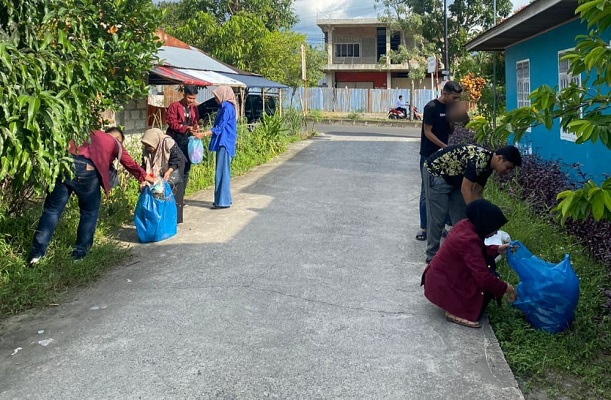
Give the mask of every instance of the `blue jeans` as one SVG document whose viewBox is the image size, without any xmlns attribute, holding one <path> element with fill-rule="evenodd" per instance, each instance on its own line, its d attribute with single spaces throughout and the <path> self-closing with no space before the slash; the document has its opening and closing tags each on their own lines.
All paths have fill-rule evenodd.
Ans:
<svg viewBox="0 0 611 400">
<path fill-rule="evenodd" d="M 88 249 L 92 245 L 101 201 L 100 185 L 97 173 L 91 161 L 80 157 L 74 157 L 74 177 L 62 181 L 58 180 L 52 192 L 47 195 L 43 208 L 43 213 L 39 221 L 33 240 L 31 257 L 40 257 L 44 255 L 49 243 L 71 194 L 75 193 L 78 198 L 80 213 L 80 218 L 77 233 L 77 237 L 72 254 L 73 258 L 78 259 L 84 257 Z"/>
</svg>

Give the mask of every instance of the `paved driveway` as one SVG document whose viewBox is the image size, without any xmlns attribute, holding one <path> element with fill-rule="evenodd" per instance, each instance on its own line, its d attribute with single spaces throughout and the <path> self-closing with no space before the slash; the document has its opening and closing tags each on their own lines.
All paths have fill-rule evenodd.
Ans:
<svg viewBox="0 0 611 400">
<path fill-rule="evenodd" d="M 418 170 L 419 129 L 321 126 L 325 135 L 293 145 L 287 154 L 233 181 L 234 206 L 226 210 L 209 210 L 213 194 L 208 189 L 190 198 L 178 236 L 159 244 L 135 245 L 133 259 L 110 272 L 92 287 L 75 293 L 72 300 L 55 309 L 28 313 L 7 322 L 8 330 L 0 340 L 0 399 L 428 399 L 523 399 L 488 324 L 476 331 L 445 322 L 442 311 L 427 302 L 418 283 L 424 267 L 424 244 L 413 239 L 418 227 L 418 200 L 420 180 Z"/>
</svg>

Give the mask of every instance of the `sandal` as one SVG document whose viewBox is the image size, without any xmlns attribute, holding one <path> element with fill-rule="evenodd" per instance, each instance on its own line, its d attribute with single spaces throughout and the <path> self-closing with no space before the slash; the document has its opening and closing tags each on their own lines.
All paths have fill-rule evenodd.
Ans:
<svg viewBox="0 0 611 400">
<path fill-rule="evenodd" d="M 416 236 L 416 240 L 421 241 L 423 241 L 427 239 L 427 234 L 425 230 L 421 230 Z"/>
<path fill-rule="evenodd" d="M 480 328 L 481 326 L 480 322 L 474 321 L 470 321 L 466 319 L 461 318 L 447 312 L 446 311 L 445 316 L 445 317 L 447 321 L 455 323 L 459 325 L 471 328 Z"/>
</svg>

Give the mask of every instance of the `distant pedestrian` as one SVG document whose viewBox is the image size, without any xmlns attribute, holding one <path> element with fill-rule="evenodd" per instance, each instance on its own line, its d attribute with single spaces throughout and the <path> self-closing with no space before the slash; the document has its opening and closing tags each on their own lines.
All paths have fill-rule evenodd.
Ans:
<svg viewBox="0 0 611 400">
<path fill-rule="evenodd" d="M 420 173 L 422 174 L 423 166 L 425 159 L 438 150 L 447 147 L 449 136 L 454 131 L 454 126 L 449 117 L 449 108 L 460 99 L 463 89 L 459 83 L 452 81 L 447 81 L 443 87 L 441 96 L 429 102 L 425 107 L 423 113 L 423 119 L 421 131 L 420 154 Z M 421 188 L 419 208 L 420 216 L 420 230 L 416 236 L 417 240 L 423 241 L 427 239 L 427 220 L 426 203 L 423 180 L 421 184 Z"/>
<path fill-rule="evenodd" d="M 505 254 L 510 244 L 487 246 L 483 243 L 486 238 L 494 235 L 507 221 L 501 210 L 495 205 L 483 199 L 477 199 L 466 206 L 466 218 L 455 224 L 439 251 L 433 258 L 425 270 L 422 277 L 425 297 L 434 304 L 445 310 L 445 316 L 448 321 L 476 329 L 481 326 L 478 321 L 491 299 L 499 299 L 506 293 L 510 301 L 515 301 L 517 294 L 513 286 L 503 281 L 492 271 L 488 268 L 487 258 L 492 259 L 499 254 Z"/>
<path fill-rule="evenodd" d="M 158 128 L 154 128 L 146 131 L 140 140 L 143 145 L 143 166 L 148 176 L 152 176 L 156 180 L 163 177 L 170 184 L 175 199 L 177 210 L 177 223 L 183 223 L 183 205 L 185 189 L 184 180 L 184 170 L 186 163 L 186 157 L 179 148 L 175 141 Z"/>
<path fill-rule="evenodd" d="M 49 243 L 59 220 L 72 193 L 76 195 L 79 201 L 80 217 L 76 240 L 72 254 L 73 259 L 79 259 L 84 258 L 93 241 L 101 202 L 100 185 L 108 196 L 111 186 L 110 171 L 114 160 L 118 158 L 121 164 L 141 183 L 146 180 L 153 181 L 146 177 L 146 173 L 131 157 L 122 145 L 124 138 L 122 131 L 117 128 L 110 128 L 107 133 L 103 131 L 94 131 L 89 136 L 89 140 L 77 148 L 74 143 L 70 141 L 70 152 L 74 163 L 73 168 L 74 177 L 64 176 L 57 180 L 53 189 L 47 196 L 44 202 L 43 209 L 33 240 L 30 262 L 31 266 L 38 263 L 41 257 L 45 255 Z"/>
<path fill-rule="evenodd" d="M 191 163 L 188 156 L 188 149 L 189 137 L 199 131 L 199 127 L 198 123 L 199 119 L 198 111 L 196 105 L 196 99 L 198 92 L 197 86 L 188 85 L 184 85 L 183 99 L 173 103 L 168 107 L 166 115 L 166 122 L 168 126 L 166 134 L 175 140 L 178 146 L 185 156 L 186 160 L 184 171 L 184 185 L 187 186 Z"/>
<path fill-rule="evenodd" d="M 231 160 L 235 155 L 235 151 L 237 136 L 237 129 L 236 112 L 237 104 L 233 90 L 228 86 L 220 86 L 212 92 L 219 106 L 218 112 L 211 130 L 194 134 L 197 138 L 201 138 L 205 136 L 211 136 L 209 150 L 216 152 L 215 187 L 213 209 L 227 208 L 231 206 L 232 200 L 230 186 L 230 177 L 231 173 L 230 168 Z"/>
<path fill-rule="evenodd" d="M 474 145 L 452 145 L 437 151 L 427 158 L 423 167 L 423 177 L 425 192 L 428 230 L 427 239 L 426 260 L 428 264 L 439 248 L 442 229 L 449 214 L 452 226 L 465 217 L 465 206 L 475 200 L 483 198 L 483 189 L 490 175 L 495 171 L 500 175 L 508 173 L 515 167 L 521 165 L 521 155 L 516 147 L 509 145 L 500 148 L 494 152 Z"/>
</svg>

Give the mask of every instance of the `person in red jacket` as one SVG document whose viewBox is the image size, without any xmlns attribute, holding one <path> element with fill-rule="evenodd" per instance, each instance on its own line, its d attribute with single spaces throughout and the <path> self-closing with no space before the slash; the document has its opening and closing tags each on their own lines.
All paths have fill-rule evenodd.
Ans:
<svg viewBox="0 0 611 400">
<path fill-rule="evenodd" d="M 199 119 L 198 110 L 195 104 L 198 91 L 197 87 L 192 85 L 184 85 L 183 99 L 173 103 L 168 107 L 166 115 L 166 122 L 168 126 L 166 134 L 173 138 L 187 160 L 184 169 L 184 186 L 186 187 L 188 182 L 188 178 L 191 166 L 191 162 L 189 158 L 188 151 L 189 136 L 199 131 L 199 127 L 198 123 Z"/>
<path fill-rule="evenodd" d="M 482 325 L 478 321 L 491 298 L 499 299 L 506 293 L 510 301 L 514 301 L 517 295 L 514 287 L 498 278 L 488 267 L 487 259 L 506 253 L 509 244 L 486 246 L 484 242 L 485 238 L 493 236 L 507 221 L 499 207 L 483 199 L 478 199 L 468 204 L 466 210 L 467 218 L 459 221 L 450 232 L 446 239 L 425 270 L 422 277 L 425 298 L 445 311 L 445 316 L 448 321 L 472 328 L 478 328 Z"/>
<path fill-rule="evenodd" d="M 45 253 L 63 211 L 72 193 L 76 195 L 79 201 L 80 215 L 76 242 L 73 248 L 72 257 L 77 260 L 85 257 L 88 248 L 92 245 L 101 201 L 100 185 L 107 196 L 111 188 L 110 176 L 109 172 L 114 160 L 119 158 L 120 163 L 140 182 L 154 180 L 146 176 L 146 172 L 133 160 L 123 146 L 124 135 L 119 128 L 110 128 L 106 132 L 97 130 L 90 133 L 89 140 L 78 147 L 71 141 L 69 150 L 74 162 L 73 169 L 74 175 L 58 179 L 53 189 L 45 199 L 42 212 L 33 240 L 30 262 L 31 266 L 36 264 Z"/>
</svg>

